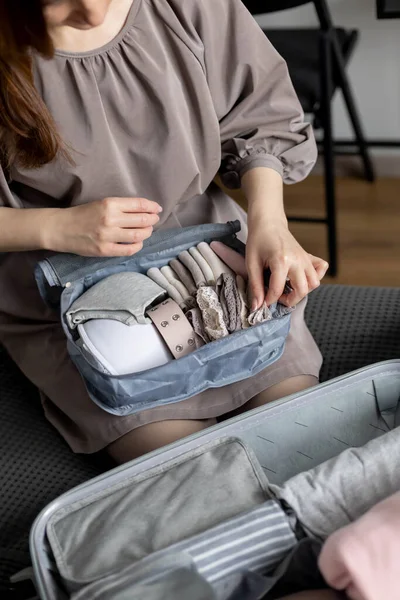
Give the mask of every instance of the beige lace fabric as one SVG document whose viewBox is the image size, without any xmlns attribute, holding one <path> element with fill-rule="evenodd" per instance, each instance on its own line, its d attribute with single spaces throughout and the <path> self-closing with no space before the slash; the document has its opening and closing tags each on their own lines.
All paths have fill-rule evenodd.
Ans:
<svg viewBox="0 0 400 600">
<path fill-rule="evenodd" d="M 205 330 L 211 341 L 221 339 L 229 335 L 229 333 L 225 323 L 222 307 L 215 289 L 209 286 L 203 286 L 198 289 L 196 297 L 197 303 L 200 309 L 204 325 Z"/>
<path fill-rule="evenodd" d="M 262 323 L 266 321 L 272 320 L 272 314 L 270 308 L 265 304 L 263 304 L 262 307 L 250 313 L 248 319 L 250 326 L 254 326 Z"/>
</svg>

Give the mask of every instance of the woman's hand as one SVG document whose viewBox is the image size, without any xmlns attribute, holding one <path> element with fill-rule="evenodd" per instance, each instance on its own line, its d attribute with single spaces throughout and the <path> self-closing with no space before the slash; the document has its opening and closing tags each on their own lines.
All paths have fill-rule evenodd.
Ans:
<svg viewBox="0 0 400 600">
<path fill-rule="evenodd" d="M 142 250 L 144 240 L 150 237 L 153 231 L 153 226 L 159 222 L 159 213 L 163 210 L 157 203 L 141 198 L 107 198 L 100 201 L 66 209 L 58 209 L 47 211 L 41 225 L 42 247 L 51 251 L 73 253 L 78 255 L 94 257 L 130 256 Z"/>
<path fill-rule="evenodd" d="M 262 219 L 255 223 L 250 223 L 246 257 L 253 303 L 253 310 L 260 307 L 265 301 L 268 306 L 278 301 L 287 306 L 293 307 L 297 304 L 310 292 L 318 287 L 329 266 L 327 262 L 306 252 L 291 234 L 285 221 L 280 221 L 272 223 L 266 219 Z M 271 274 L 269 290 L 265 296 L 264 280 L 263 273 L 266 268 L 270 268 Z M 288 278 L 293 291 L 287 295 L 283 295 L 284 288 Z"/>
<path fill-rule="evenodd" d="M 327 262 L 306 252 L 298 243 L 289 231 L 283 203 L 283 178 L 274 168 L 258 167 L 248 171 L 242 178 L 242 185 L 248 204 L 248 218 L 249 232 L 246 255 L 247 265 L 252 296 L 252 308 L 257 310 L 265 301 L 268 306 L 278 301 L 292 307 L 299 303 L 309 292 L 318 287 L 329 266 Z M 268 267 L 271 272 L 269 290 L 265 296 L 264 271 Z M 293 292 L 283 296 L 284 288 L 288 278 Z"/>
</svg>

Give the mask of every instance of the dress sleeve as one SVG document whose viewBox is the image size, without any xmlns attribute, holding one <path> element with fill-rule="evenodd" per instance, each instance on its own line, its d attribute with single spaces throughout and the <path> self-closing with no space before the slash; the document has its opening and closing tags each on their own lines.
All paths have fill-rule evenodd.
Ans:
<svg viewBox="0 0 400 600">
<path fill-rule="evenodd" d="M 0 208 L 6 206 L 4 207 L 20 208 L 21 204 L 13 195 L 8 184 L 7 178 L 0 164 Z"/>
<path fill-rule="evenodd" d="M 285 61 L 278 54 L 240 0 L 202 0 L 198 24 L 204 48 L 204 63 L 209 86 L 220 125 L 222 150 L 221 177 L 226 187 L 239 188 L 242 176 L 249 170 L 256 167 L 269 167 L 279 172 L 286 183 L 295 183 L 305 178 L 315 164 L 317 152 L 312 126 L 304 122 L 304 114 L 290 79 Z"/>
</svg>

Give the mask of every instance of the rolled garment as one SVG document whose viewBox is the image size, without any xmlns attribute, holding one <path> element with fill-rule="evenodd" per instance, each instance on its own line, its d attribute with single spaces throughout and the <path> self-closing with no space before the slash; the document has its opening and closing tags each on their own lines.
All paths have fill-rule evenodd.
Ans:
<svg viewBox="0 0 400 600">
<path fill-rule="evenodd" d="M 189 248 L 189 253 L 196 262 L 200 268 L 203 273 L 206 283 L 206 285 L 215 285 L 216 282 L 215 277 L 210 265 L 207 262 L 196 247 Z"/>
<path fill-rule="evenodd" d="M 354 523 L 336 532 L 328 539 L 323 548 L 319 560 L 319 567 L 328 584 L 334 588 L 345 592 L 350 600 L 396 600 L 400 597 L 399 574 L 400 534 L 400 494 L 397 493 L 378 504 Z"/>
<path fill-rule="evenodd" d="M 161 268 L 161 273 L 163 274 L 170 284 L 174 286 L 183 298 L 185 306 L 184 305 L 185 312 L 187 308 L 188 309 L 195 307 L 196 304 L 194 299 L 187 288 L 184 285 L 176 276 L 174 272 L 170 266 L 165 266 Z"/>
<path fill-rule="evenodd" d="M 215 241 L 210 244 L 210 246 L 214 251 L 236 274 L 241 276 L 247 283 L 248 277 L 248 273 L 245 258 L 239 253 L 221 242 Z M 288 295 L 292 290 L 289 280 L 286 282 L 283 293 Z M 267 269 L 265 272 L 266 287 L 268 287 L 270 273 Z M 288 314 L 282 310 L 281 315 Z M 285 306 L 284 309 L 288 310 Z"/>
<path fill-rule="evenodd" d="M 247 294 L 247 288 L 245 280 L 239 275 L 237 275 L 236 278 L 237 287 L 239 294 L 241 302 L 241 306 L 240 315 L 241 319 L 242 329 L 246 329 L 250 327 L 248 319 L 249 315 L 249 304 Z"/>
<path fill-rule="evenodd" d="M 223 273 L 228 273 L 233 275 L 234 273 L 218 256 L 206 242 L 201 242 L 197 247 L 200 253 L 212 269 L 214 276 L 216 282 L 219 278 Z"/>
<path fill-rule="evenodd" d="M 236 282 L 235 276 L 228 273 L 223 273 L 218 279 L 216 287 L 216 292 L 220 302 L 223 311 L 224 321 L 229 332 L 232 333 L 242 329 L 241 313 L 242 305 Z"/>
<path fill-rule="evenodd" d="M 238 290 L 241 301 L 241 312 L 242 328 L 245 329 L 249 327 L 250 325 L 248 321 L 249 314 L 250 312 L 249 308 L 250 304 L 249 302 L 247 284 L 243 277 L 237 274 L 236 281 Z"/>
<path fill-rule="evenodd" d="M 307 472 L 301 473 L 288 481 L 281 487 L 270 485 L 278 499 L 285 501 L 294 511 L 300 523 L 309 535 L 324 540 L 339 529 L 358 519 L 376 504 L 396 492 L 400 490 L 400 429 L 399 428 L 371 441 L 361 448 L 351 448 L 332 459 Z"/>
<path fill-rule="evenodd" d="M 245 258 L 240 254 L 231 248 L 221 242 L 215 241 L 210 244 L 210 248 L 214 251 L 217 256 L 238 275 L 240 275 L 246 282 L 248 278 L 248 273 Z"/>
<path fill-rule="evenodd" d="M 261 308 L 258 309 L 249 314 L 248 320 L 250 325 L 253 326 L 270 320 L 274 318 L 278 318 L 282 317 L 291 313 L 295 310 L 295 307 L 287 307 L 279 303 L 272 305 L 273 311 L 264 303 Z"/>
<path fill-rule="evenodd" d="M 188 290 L 191 296 L 195 296 L 197 289 L 196 285 L 192 276 L 190 272 L 178 259 L 173 259 L 169 264 L 172 269 L 175 273 L 178 278 Z"/>
<path fill-rule="evenodd" d="M 203 286 L 198 289 L 196 299 L 201 312 L 202 317 L 206 333 L 212 341 L 220 339 L 229 335 L 229 333 L 223 317 L 223 311 L 217 295 L 214 289 L 208 286 Z"/>
<path fill-rule="evenodd" d="M 166 291 L 169 297 L 171 297 L 181 308 L 186 305 L 183 296 L 179 292 L 176 287 L 171 284 L 161 272 L 160 269 L 154 267 L 148 270 L 147 275 L 150 278 Z"/>
<path fill-rule="evenodd" d="M 250 326 L 252 326 L 263 323 L 263 322 L 271 320 L 273 317 L 270 308 L 264 303 L 262 307 L 250 313 L 248 319 Z"/>
<path fill-rule="evenodd" d="M 209 343 L 211 340 L 206 331 L 205 328 L 202 316 L 200 309 L 198 307 L 191 309 L 186 313 L 186 317 L 189 321 L 194 331 L 197 335 L 199 337 L 205 342 L 203 343 Z M 201 347 L 201 345 L 196 338 L 196 347 Z"/>
<path fill-rule="evenodd" d="M 92 319 L 109 319 L 119 321 L 126 325 L 147 324 L 151 322 L 145 315 L 147 308 L 157 301 L 161 301 L 165 296 L 165 289 L 152 279 L 142 274 L 133 272 L 122 272 L 107 277 L 93 286 L 75 301 L 66 313 L 67 322 L 71 329 Z"/>
<path fill-rule="evenodd" d="M 194 280 L 196 287 L 198 288 L 206 284 L 206 280 L 202 270 L 198 264 L 191 255 L 188 251 L 184 251 L 179 254 L 179 259 L 182 263 L 188 269 L 192 276 Z"/>
<path fill-rule="evenodd" d="M 174 272 L 170 266 L 165 266 L 160 269 L 162 274 L 163 274 L 170 284 L 174 286 L 185 300 L 190 296 L 190 292 L 185 286 L 176 276 Z"/>
</svg>

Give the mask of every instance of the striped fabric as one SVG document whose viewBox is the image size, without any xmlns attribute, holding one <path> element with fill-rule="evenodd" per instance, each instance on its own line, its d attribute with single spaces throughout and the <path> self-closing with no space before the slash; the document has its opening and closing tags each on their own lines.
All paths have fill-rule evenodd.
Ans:
<svg viewBox="0 0 400 600">
<path fill-rule="evenodd" d="M 286 515 L 277 501 L 270 500 L 249 512 L 233 518 L 205 532 L 166 548 L 146 557 L 135 564 L 81 589 L 78 593 L 72 596 L 72 600 L 120 600 L 128 598 L 141 598 L 146 585 L 154 584 L 157 592 L 164 578 L 171 576 L 181 577 L 179 569 L 189 569 L 192 574 L 194 590 L 200 581 L 212 587 L 211 598 L 226 598 L 226 584 L 235 579 L 234 587 L 238 584 L 238 576 L 250 572 L 265 572 L 274 568 L 284 559 L 297 544 L 297 540 Z M 184 595 L 178 594 L 179 598 L 187 598 L 185 589 L 180 589 Z M 170 597 L 163 592 L 162 598 Z M 201 598 L 207 597 L 202 593 Z"/>
<path fill-rule="evenodd" d="M 245 514 L 234 518 L 188 540 L 180 542 L 169 548 L 168 552 L 176 553 L 183 552 L 191 556 L 199 572 L 211 583 L 235 573 L 248 570 L 264 572 L 275 567 L 290 551 L 297 544 L 297 540 L 285 513 L 276 501 L 271 500 Z"/>
</svg>

